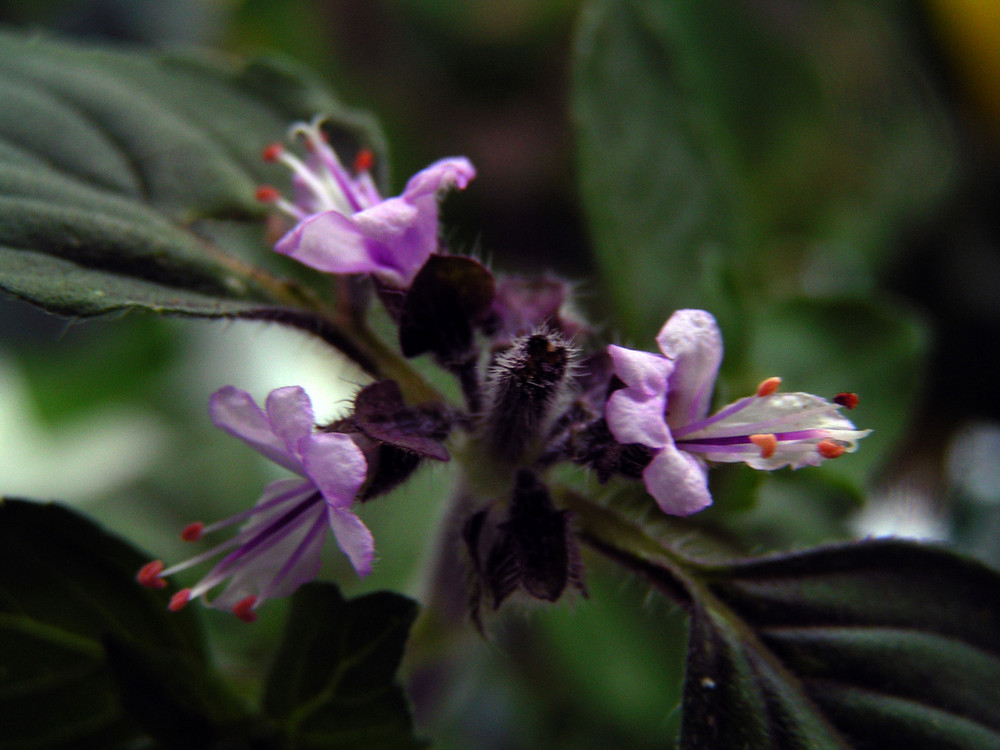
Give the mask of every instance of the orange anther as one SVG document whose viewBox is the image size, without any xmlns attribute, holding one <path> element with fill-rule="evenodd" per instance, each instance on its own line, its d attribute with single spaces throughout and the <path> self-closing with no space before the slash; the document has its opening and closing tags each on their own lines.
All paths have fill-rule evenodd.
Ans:
<svg viewBox="0 0 1000 750">
<path fill-rule="evenodd" d="M 776 450 L 778 443 L 776 436 L 773 434 L 754 434 L 749 437 L 750 442 L 761 449 L 761 457 L 766 459 L 772 457 Z"/>
<path fill-rule="evenodd" d="M 777 391 L 781 383 L 781 377 L 772 377 L 763 381 L 758 387 L 756 394 L 759 397 L 764 397 L 772 395 Z"/>
<path fill-rule="evenodd" d="M 827 439 L 817 443 L 817 449 L 821 456 L 828 459 L 836 458 L 844 454 L 846 449 L 845 445 L 837 441 Z"/>
<path fill-rule="evenodd" d="M 181 539 L 190 542 L 197 541 L 201 538 L 204 526 L 202 522 L 198 521 L 192 523 L 185 527 L 181 533 Z"/>
<path fill-rule="evenodd" d="M 136 579 L 140 584 L 149 588 L 158 589 L 165 587 L 167 585 L 166 581 L 159 577 L 164 568 L 164 563 L 159 560 L 155 560 L 143 566 L 136 575 Z"/>
<path fill-rule="evenodd" d="M 850 410 L 854 409 L 859 404 L 859 398 L 855 393 L 845 392 L 837 394 L 833 399 L 834 403 Z"/>
<path fill-rule="evenodd" d="M 185 607 L 190 600 L 191 588 L 186 588 L 179 591 L 173 595 L 168 606 L 169 611 L 177 612 Z"/>
<path fill-rule="evenodd" d="M 265 162 L 274 162 L 280 157 L 284 150 L 284 147 L 279 143 L 272 143 L 265 147 L 262 152 L 262 157 Z"/>
<path fill-rule="evenodd" d="M 257 613 L 252 610 L 257 601 L 257 596 L 248 596 L 240 601 L 233 607 L 232 611 L 234 615 L 245 622 L 254 622 L 258 617 Z"/>
<path fill-rule="evenodd" d="M 360 173 L 368 171 L 371 169 L 374 163 L 374 153 L 369 149 L 361 149 L 356 154 L 353 165 L 355 173 Z"/>
<path fill-rule="evenodd" d="M 279 191 L 273 187 L 268 185 L 263 185 L 258 187 L 255 193 L 255 197 L 258 202 L 269 203 L 277 201 L 280 197 Z"/>
</svg>

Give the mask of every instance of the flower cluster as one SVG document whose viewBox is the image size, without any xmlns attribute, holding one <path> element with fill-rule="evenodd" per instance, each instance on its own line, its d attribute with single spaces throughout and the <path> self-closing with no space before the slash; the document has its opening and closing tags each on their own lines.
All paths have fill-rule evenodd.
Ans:
<svg viewBox="0 0 1000 750">
<path fill-rule="evenodd" d="M 227 386 L 211 397 L 209 414 L 216 425 L 299 477 L 271 483 L 253 508 L 212 525 L 190 524 L 181 535 L 188 541 L 239 523 L 241 530 L 218 546 L 170 568 L 155 560 L 138 572 L 139 582 L 154 588 L 166 586 L 165 577 L 220 557 L 202 581 L 173 595 L 169 606 L 175 610 L 227 583 L 211 604 L 251 621 L 264 600 L 287 595 L 317 575 L 328 529 L 359 575 L 371 572 L 375 542 L 353 508 L 396 487 L 426 460 L 450 461 L 449 441 L 459 445 L 468 472 L 491 480 L 464 483 L 462 537 L 469 569 L 472 619 L 481 627 L 483 612 L 518 594 L 553 602 L 569 590 L 586 591 L 570 512 L 557 506 L 544 480 L 549 466 L 566 461 L 593 468 L 603 482 L 615 476 L 641 480 L 664 513 L 687 516 L 711 504 L 706 472 L 716 462 L 742 462 L 759 471 L 813 465 L 855 450 L 868 431 L 858 430 L 838 410 L 856 405 L 854 394 L 839 394 L 832 402 L 808 393 L 779 393 L 779 378 L 764 380 L 755 393 L 709 414 L 723 351 L 721 333 L 712 315 L 702 310 L 677 310 L 657 335 L 658 354 L 612 345 L 582 354 L 591 334 L 571 308 L 571 286 L 556 278 L 496 277 L 475 259 L 449 253 L 438 237 L 438 202 L 445 190 L 465 188 L 476 172 L 466 158 L 442 159 L 411 178 L 400 196 L 383 199 L 371 175 L 372 155 L 361 150 L 348 171 L 325 139 L 320 118 L 291 128 L 305 142 L 305 161 L 276 144 L 265 149 L 265 159 L 282 163 L 292 171 L 292 201 L 270 187 L 259 188 L 258 196 L 297 221 L 274 249 L 320 271 L 370 278 L 398 329 L 399 352 L 406 358 L 428 353 L 459 380 L 464 406 L 437 401 L 410 406 L 395 380 L 378 380 L 359 391 L 349 416 L 318 427 L 308 396 L 298 387 L 275 389 L 261 409 L 246 392 Z"/>
</svg>

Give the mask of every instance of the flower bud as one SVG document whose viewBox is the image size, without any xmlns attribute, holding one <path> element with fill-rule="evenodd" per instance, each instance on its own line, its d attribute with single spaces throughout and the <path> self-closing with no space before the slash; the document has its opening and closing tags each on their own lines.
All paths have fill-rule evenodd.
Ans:
<svg viewBox="0 0 1000 750">
<path fill-rule="evenodd" d="M 513 462 L 520 460 L 529 449 L 537 445 L 548 430 L 560 406 L 568 394 L 573 351 L 561 335 L 544 329 L 515 339 L 510 349 L 497 356 L 490 370 L 488 379 L 485 420 L 485 434 L 488 445 L 499 456 Z"/>
</svg>

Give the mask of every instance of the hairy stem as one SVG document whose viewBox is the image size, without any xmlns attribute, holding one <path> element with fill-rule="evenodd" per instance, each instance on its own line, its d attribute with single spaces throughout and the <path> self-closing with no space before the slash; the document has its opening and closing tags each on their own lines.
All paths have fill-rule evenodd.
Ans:
<svg viewBox="0 0 1000 750">
<path fill-rule="evenodd" d="M 637 524 L 575 492 L 563 491 L 558 494 L 560 504 L 574 512 L 578 526 L 581 541 L 607 558 L 640 575 L 680 607 L 690 611 L 692 600 L 691 590 L 697 586 L 688 574 L 690 563 L 680 555 L 651 536 Z"/>
</svg>

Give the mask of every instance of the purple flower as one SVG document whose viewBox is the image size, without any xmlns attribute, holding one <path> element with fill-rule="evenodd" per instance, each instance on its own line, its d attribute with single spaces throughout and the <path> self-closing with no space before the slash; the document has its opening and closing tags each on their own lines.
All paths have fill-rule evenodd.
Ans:
<svg viewBox="0 0 1000 750">
<path fill-rule="evenodd" d="M 268 458 L 303 478 L 278 480 L 267 486 L 255 507 L 208 526 L 195 522 L 183 530 L 182 539 L 196 542 L 202 535 L 242 522 L 239 533 L 214 548 L 167 569 L 157 560 L 145 565 L 137 577 L 140 583 L 158 589 L 165 585 L 163 578 L 226 553 L 210 572 L 192 588 L 179 591 L 169 605 L 175 612 L 193 598 L 202 597 L 228 579 L 225 591 L 210 603 L 215 608 L 232 611 L 247 622 L 256 618 L 255 610 L 267 599 L 287 596 L 317 576 L 321 563 L 321 552 L 328 528 L 360 576 L 371 573 L 374 545 L 371 533 L 350 508 L 365 479 L 367 468 L 363 453 L 346 434 L 313 432 L 314 415 L 308 396 L 301 387 L 287 387 L 271 391 L 263 411 L 246 392 L 227 385 L 211 396 L 209 412 L 215 425 L 243 441 Z"/>
<path fill-rule="evenodd" d="M 360 151 L 351 172 L 345 168 L 320 131 L 322 118 L 316 118 L 310 123 L 295 123 L 290 133 L 303 136 L 309 155 L 304 162 L 274 143 L 264 151 L 265 160 L 282 162 L 293 171 L 294 202 L 287 201 L 273 188 L 265 186 L 258 190 L 258 199 L 275 204 L 299 223 L 276 243 L 275 250 L 321 271 L 341 274 L 372 273 L 387 285 L 406 289 L 425 261 L 438 248 L 438 198 L 441 193 L 452 188 L 464 189 L 476 173 L 472 164 L 464 157 L 445 158 L 434 163 L 411 178 L 400 196 L 386 199 L 380 195 L 370 174 L 372 152 Z"/>
<path fill-rule="evenodd" d="M 840 394 L 834 403 L 808 393 L 777 393 L 780 378 L 764 380 L 755 395 L 738 400 L 709 417 L 708 410 L 723 351 L 721 334 L 713 316 L 702 310 L 678 310 L 668 320 L 656 338 L 663 356 L 612 345 L 608 349 L 617 376 L 626 385 L 610 396 L 604 413 L 613 438 L 624 444 L 640 443 L 654 450 L 653 458 L 642 474 L 647 489 L 666 514 L 687 515 L 706 508 L 712 501 L 707 485 L 707 462 L 743 462 L 756 469 L 771 470 L 786 466 L 797 468 L 857 450 L 857 442 L 871 431 L 858 429 L 838 412 L 838 404 L 850 406 L 857 402 L 853 394 Z"/>
</svg>

